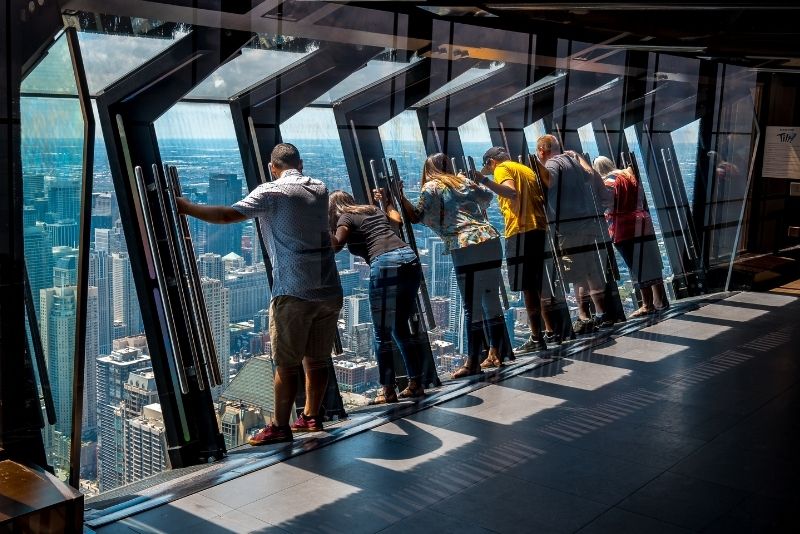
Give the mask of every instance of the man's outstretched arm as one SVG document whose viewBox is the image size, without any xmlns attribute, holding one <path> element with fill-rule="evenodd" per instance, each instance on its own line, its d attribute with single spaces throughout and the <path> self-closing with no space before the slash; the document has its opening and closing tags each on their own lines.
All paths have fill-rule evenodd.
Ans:
<svg viewBox="0 0 800 534">
<path fill-rule="evenodd" d="M 240 222 L 249 218 L 235 209 L 228 206 L 212 206 L 197 204 L 191 202 L 182 197 L 177 199 L 178 208 L 179 212 L 199 219 L 209 223 L 222 224 L 227 224 Z"/>
</svg>

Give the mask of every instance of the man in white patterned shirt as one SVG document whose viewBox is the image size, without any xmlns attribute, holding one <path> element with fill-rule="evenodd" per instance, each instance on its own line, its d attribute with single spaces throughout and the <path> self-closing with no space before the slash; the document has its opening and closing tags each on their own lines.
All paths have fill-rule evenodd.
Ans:
<svg viewBox="0 0 800 534">
<path fill-rule="evenodd" d="M 257 187 L 245 198 L 231 206 L 203 206 L 179 199 L 179 211 L 208 222 L 227 224 L 255 218 L 260 226 L 272 264 L 273 281 L 269 331 L 273 357 L 276 365 L 275 386 L 275 421 L 248 440 L 252 446 L 291 441 L 293 432 L 306 432 L 323 430 L 319 412 L 327 385 L 328 361 L 334 341 L 343 296 L 328 229 L 328 192 L 324 182 L 302 175 L 302 161 L 296 146 L 284 143 L 276 146 L 271 153 L 270 171 L 276 179 Z M 297 393 L 298 375 L 303 367 L 305 359 L 306 400 L 304 411 L 293 425 L 289 426 L 290 414 Z"/>
</svg>

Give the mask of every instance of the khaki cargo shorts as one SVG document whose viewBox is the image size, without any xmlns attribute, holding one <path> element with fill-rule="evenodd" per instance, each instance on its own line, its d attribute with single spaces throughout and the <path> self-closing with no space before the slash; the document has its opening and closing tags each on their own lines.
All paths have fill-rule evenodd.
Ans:
<svg viewBox="0 0 800 534">
<path fill-rule="evenodd" d="M 301 365 L 304 357 L 314 360 L 329 358 L 333 348 L 339 315 L 343 302 L 341 297 L 325 301 L 310 301 L 283 295 L 272 299 L 269 311 L 269 332 L 273 358 L 276 365 L 287 367 Z"/>
</svg>

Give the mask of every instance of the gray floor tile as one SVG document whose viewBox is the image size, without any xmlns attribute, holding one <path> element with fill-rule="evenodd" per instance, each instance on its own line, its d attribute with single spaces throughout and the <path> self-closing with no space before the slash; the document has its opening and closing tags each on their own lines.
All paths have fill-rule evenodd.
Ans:
<svg viewBox="0 0 800 534">
<path fill-rule="evenodd" d="M 784 500 L 755 495 L 748 498 L 724 515 L 713 522 L 704 532 L 712 534 L 728 534 L 736 532 L 769 533 L 767 532 L 780 533 L 800 532 L 800 516 L 797 512 L 800 507 L 800 499 Z"/>
<path fill-rule="evenodd" d="M 735 489 L 672 473 L 665 473 L 620 503 L 619 508 L 691 529 L 698 530 L 706 526 L 745 499 L 746 493 Z"/>
<path fill-rule="evenodd" d="M 499 532 L 572 532 L 591 521 L 606 509 L 605 505 L 508 476 L 498 475 L 473 486 L 433 507 L 436 511 L 479 526 Z"/>
<path fill-rule="evenodd" d="M 507 469 L 504 474 L 562 491 L 574 495 L 611 505 L 616 503 L 633 493 L 659 475 L 663 470 L 636 463 L 628 462 L 590 451 L 564 446 L 551 450 L 535 459 L 523 461 Z"/>
<path fill-rule="evenodd" d="M 612 508 L 577 532 L 581 534 L 639 534 L 643 533 L 652 534 L 687 534 L 693 531 L 648 517 L 617 508 Z"/>
<path fill-rule="evenodd" d="M 202 491 L 198 494 L 214 500 L 235 509 L 290 487 L 306 481 L 318 475 L 286 463 L 280 463 Z"/>
<path fill-rule="evenodd" d="M 796 461 L 787 461 L 773 455 L 741 449 L 734 445 L 714 442 L 676 465 L 670 470 L 673 472 L 753 493 L 764 493 L 775 496 L 783 496 L 800 495 L 800 488 L 797 483 L 797 474 L 800 470 Z"/>
<path fill-rule="evenodd" d="M 379 532 L 382 534 L 406 534 L 410 532 L 418 533 L 431 532 L 435 532 L 438 534 L 485 534 L 494 532 L 471 523 L 440 513 L 429 508 L 411 515 L 387 528 Z"/>
<path fill-rule="evenodd" d="M 569 440 L 567 444 L 574 447 L 593 451 L 624 460 L 660 468 L 668 468 L 698 449 L 706 443 L 702 440 L 618 421 L 605 424 L 598 422 L 595 428 L 586 429 L 579 426 L 582 419 L 573 418 L 566 420 L 558 426 L 552 425 L 543 428 L 539 431 L 544 434 L 554 435 L 558 432 L 580 432 L 579 436 Z"/>
<path fill-rule="evenodd" d="M 206 519 L 230 512 L 232 508 L 202 495 L 196 494 L 133 516 L 126 519 L 125 523 L 137 532 L 150 534 L 174 531 L 176 526 L 187 527 L 201 523 Z"/>
</svg>

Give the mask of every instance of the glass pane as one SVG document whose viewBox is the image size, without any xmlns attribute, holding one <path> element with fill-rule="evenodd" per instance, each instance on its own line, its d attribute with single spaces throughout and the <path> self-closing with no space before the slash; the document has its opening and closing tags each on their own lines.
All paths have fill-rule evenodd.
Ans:
<svg viewBox="0 0 800 534">
<path fill-rule="evenodd" d="M 546 128 L 543 119 L 540 119 L 532 124 L 524 127 L 524 132 L 530 153 L 536 153 L 536 141 L 542 136 L 547 134 Z"/>
<path fill-rule="evenodd" d="M 281 136 L 284 142 L 292 143 L 299 149 L 304 165 L 304 173 L 321 180 L 327 184 L 329 191 L 341 189 L 352 193 L 350 181 L 345 162 L 333 110 L 328 107 L 309 107 L 303 109 L 280 125 Z"/>
<path fill-rule="evenodd" d="M 423 165 L 426 157 L 424 144 L 416 111 L 406 110 L 379 126 L 379 131 L 385 156 L 397 160 L 398 169 L 404 182 L 404 187 L 409 191 L 419 191 L 420 179 Z"/>
<path fill-rule="evenodd" d="M 70 442 L 73 402 L 73 375 L 77 302 L 77 271 L 82 182 L 83 120 L 66 37 L 63 33 L 51 46 L 45 59 L 32 71 L 23 84 L 23 91 L 47 94 L 60 94 L 59 98 L 27 96 L 21 98 L 21 138 L 23 179 L 24 248 L 36 317 L 28 320 L 38 320 L 43 350 L 55 408 L 56 423 L 44 427 L 44 440 L 48 461 L 59 478 L 67 479 L 70 465 Z M 91 454 L 96 444 L 96 415 L 93 409 L 93 366 L 86 365 L 83 421 L 87 452 Z M 93 362 L 98 352 L 98 337 L 96 328 L 87 327 L 85 356 L 88 362 Z M 96 289 L 89 288 L 87 324 L 96 324 L 98 305 Z"/>
<path fill-rule="evenodd" d="M 79 38 L 90 95 L 94 96 L 120 78 L 146 62 L 173 44 L 178 40 L 189 33 L 190 28 L 185 26 L 178 26 L 170 38 L 163 38 L 106 34 L 86 32 L 79 32 Z"/>
<path fill-rule="evenodd" d="M 293 52 L 246 48 L 241 50 L 241 55 L 224 64 L 185 96 L 186 99 L 211 99 L 224 100 L 249 87 L 277 72 L 299 61 L 313 50 L 310 49 L 306 52 Z"/>
<path fill-rule="evenodd" d="M 630 126 L 624 130 L 627 143 L 630 150 L 637 158 L 641 180 L 644 188 L 646 199 L 656 235 L 663 267 L 663 275 L 664 285 L 668 292 L 671 292 L 673 275 L 664 240 L 662 228 L 660 222 L 661 214 L 653 198 L 651 182 L 647 172 L 647 166 L 638 139 L 635 126 Z M 670 299 L 674 299 L 674 294 L 669 294 Z"/>
<path fill-rule="evenodd" d="M 496 71 L 505 65 L 501 62 L 487 62 L 478 67 L 474 67 L 469 69 L 460 75 L 446 83 L 416 104 L 415 107 L 419 107 L 424 106 L 451 93 L 453 93 L 480 81 L 485 78 L 489 77 Z"/>
<path fill-rule="evenodd" d="M 578 128 L 577 130 L 581 145 L 581 152 L 588 155 L 591 163 L 599 154 L 599 150 L 594 130 L 592 124 L 590 123 Z"/>
<path fill-rule="evenodd" d="M 375 82 L 393 74 L 404 68 L 408 67 L 409 63 L 398 62 L 379 60 L 370 60 L 366 65 L 346 78 L 341 82 L 327 91 L 314 102 L 315 105 L 322 104 L 330 104 L 339 100 Z"/>
<path fill-rule="evenodd" d="M 695 176 L 695 172 L 697 164 L 697 157 L 699 137 L 700 118 L 688 124 L 671 132 L 672 142 L 677 155 L 679 167 L 686 190 L 689 207 L 693 205 L 694 198 Z"/>
<path fill-rule="evenodd" d="M 190 216 L 188 220 L 220 369 L 223 376 L 223 385 L 215 389 L 212 396 L 216 400 L 248 358 L 262 354 L 263 346 L 253 347 L 256 351 L 252 353 L 250 341 L 254 334 L 265 332 L 255 330 L 268 306 L 269 296 L 268 282 L 253 220 L 232 224 L 208 224 Z M 229 107 L 223 104 L 193 103 L 184 102 L 177 104 L 155 122 L 155 127 L 163 163 L 177 167 L 183 193 L 190 201 L 212 205 L 231 205 L 245 196 L 247 191 L 242 164 Z"/>
</svg>

